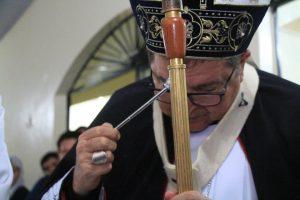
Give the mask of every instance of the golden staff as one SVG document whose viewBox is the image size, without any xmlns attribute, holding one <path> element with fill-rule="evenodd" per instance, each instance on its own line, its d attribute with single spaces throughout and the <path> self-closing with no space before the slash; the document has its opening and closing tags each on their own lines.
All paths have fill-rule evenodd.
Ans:
<svg viewBox="0 0 300 200">
<path fill-rule="evenodd" d="M 170 82 L 171 103 L 172 115 L 172 123 L 174 140 L 175 156 L 176 171 L 178 191 L 180 193 L 194 189 L 192 188 L 192 166 L 190 148 L 190 137 L 188 113 L 187 97 L 185 64 L 182 62 L 185 55 L 186 47 L 186 27 L 184 19 L 181 16 L 182 4 L 181 0 L 162 0 L 162 6 L 165 16 L 162 21 L 163 36 L 166 55 L 170 60 L 170 65 L 168 66 Z"/>
</svg>

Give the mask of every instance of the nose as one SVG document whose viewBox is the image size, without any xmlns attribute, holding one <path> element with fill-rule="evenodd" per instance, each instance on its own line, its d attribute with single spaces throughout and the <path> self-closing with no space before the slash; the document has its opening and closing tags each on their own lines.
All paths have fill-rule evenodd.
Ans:
<svg viewBox="0 0 300 200">
<path fill-rule="evenodd" d="M 187 99 L 188 103 L 188 109 L 189 113 L 195 110 L 202 109 L 201 107 L 195 105 L 191 102 L 189 98 Z"/>
<path fill-rule="evenodd" d="M 201 113 L 201 115 L 204 113 L 208 113 L 208 109 L 207 111 L 206 107 L 193 104 L 189 99 L 188 97 L 188 112 L 190 117 L 194 117 L 192 116 L 197 115 Z"/>
</svg>

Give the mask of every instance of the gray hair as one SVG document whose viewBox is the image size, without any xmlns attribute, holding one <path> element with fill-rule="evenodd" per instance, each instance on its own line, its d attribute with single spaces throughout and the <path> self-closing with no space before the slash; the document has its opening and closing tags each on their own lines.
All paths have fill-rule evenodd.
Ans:
<svg viewBox="0 0 300 200">
<path fill-rule="evenodd" d="M 211 59 L 209 58 L 206 60 L 225 60 L 228 67 L 237 68 L 239 67 L 242 56 L 242 54 L 238 54 L 240 55 L 230 56 L 232 57 L 220 58 L 215 58 Z M 148 59 L 150 63 L 153 61 L 154 57 L 154 53 L 148 50 L 147 52 L 148 54 Z"/>
<path fill-rule="evenodd" d="M 242 56 L 242 54 L 241 54 L 239 55 L 238 55 L 226 58 L 225 61 L 226 59 L 226 64 L 231 67 L 236 68 L 238 68 L 240 65 L 241 60 Z"/>
</svg>

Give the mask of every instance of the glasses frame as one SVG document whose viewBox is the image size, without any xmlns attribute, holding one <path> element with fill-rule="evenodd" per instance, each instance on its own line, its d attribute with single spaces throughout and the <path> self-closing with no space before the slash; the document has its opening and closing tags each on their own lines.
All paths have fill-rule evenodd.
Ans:
<svg viewBox="0 0 300 200">
<path fill-rule="evenodd" d="M 215 106 L 219 105 L 222 101 L 223 100 L 223 96 L 225 95 L 227 90 L 228 84 L 230 81 L 233 75 L 235 70 L 236 70 L 236 67 L 234 67 L 231 72 L 228 78 L 227 78 L 223 87 L 223 91 L 219 92 L 209 92 L 191 93 L 187 93 L 187 96 L 190 102 L 196 106 L 200 106 L 204 107 L 211 106 Z M 209 104 L 203 105 L 195 102 L 192 97 L 195 96 L 201 96 L 204 95 L 208 95 L 215 96 L 219 96 L 219 101 L 217 103 L 213 104 Z M 169 104 L 171 103 L 169 102 L 163 101 L 158 98 L 157 100 L 164 103 Z M 152 90 L 157 91 L 161 91 L 162 89 L 155 88 Z M 151 77 L 152 75 L 154 73 L 151 73 Z M 168 93 L 170 92 L 168 91 L 167 91 Z"/>
</svg>

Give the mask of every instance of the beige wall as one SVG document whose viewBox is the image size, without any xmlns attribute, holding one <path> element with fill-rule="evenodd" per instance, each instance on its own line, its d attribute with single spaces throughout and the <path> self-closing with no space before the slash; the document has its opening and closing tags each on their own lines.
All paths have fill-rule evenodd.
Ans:
<svg viewBox="0 0 300 200">
<path fill-rule="evenodd" d="M 279 31 L 278 32 L 278 49 L 279 59 L 281 67 L 282 77 L 294 82 L 300 85 L 300 73 L 299 62 L 300 40 L 300 15 L 299 11 L 300 5 L 300 1 L 294 1 L 280 7 L 278 10 L 278 27 Z"/>
<path fill-rule="evenodd" d="M 65 128 L 65 103 L 63 95 L 56 96 L 57 91 L 66 73 L 77 56 L 89 41 L 101 28 L 105 23 L 118 13 L 129 7 L 128 1 L 112 0 L 108 1 L 100 0 L 90 0 L 86 1 L 78 0 L 53 0 L 49 1 L 35 0 L 23 16 L 3 39 L 0 43 L 0 93 L 3 97 L 3 104 L 6 109 L 5 124 L 5 129 L 6 139 L 10 154 L 15 154 L 24 160 L 26 185 L 30 187 L 42 173 L 39 166 L 40 157 L 47 151 L 55 148 L 55 143 L 58 136 Z"/>
<path fill-rule="evenodd" d="M 254 62 L 256 63 L 259 68 L 270 73 L 277 74 L 277 66 L 275 54 L 274 28 L 274 23 L 273 21 L 274 17 L 271 11 L 271 9 L 269 9 L 260 25 L 253 38 L 250 44 L 249 49 L 251 53 L 251 56 Z"/>
</svg>

